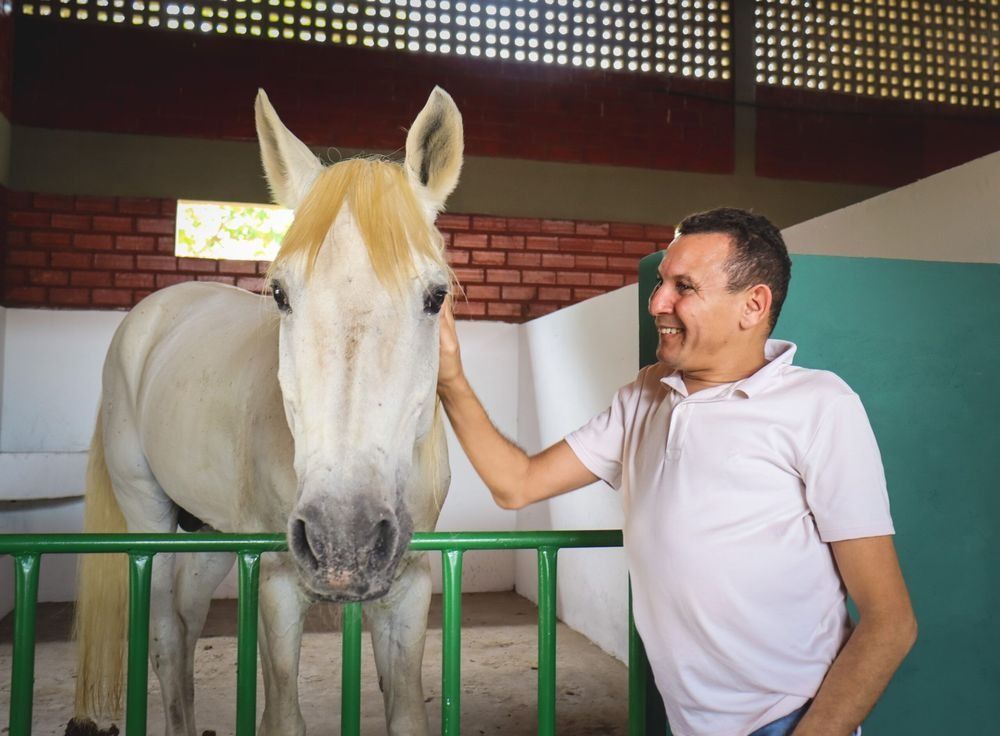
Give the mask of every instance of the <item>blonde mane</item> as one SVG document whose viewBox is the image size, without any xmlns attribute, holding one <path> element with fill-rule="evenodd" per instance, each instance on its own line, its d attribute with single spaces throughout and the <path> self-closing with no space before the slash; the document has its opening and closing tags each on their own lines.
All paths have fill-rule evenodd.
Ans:
<svg viewBox="0 0 1000 736">
<path fill-rule="evenodd" d="M 415 275 L 415 256 L 422 256 L 441 266 L 450 277 L 451 272 L 446 263 L 441 237 L 436 228 L 427 224 L 425 212 L 418 201 L 402 166 L 384 159 L 360 158 L 347 160 L 330 166 L 323 171 L 299 208 L 268 273 L 267 284 L 272 270 L 292 259 L 305 258 L 305 277 L 311 276 L 321 247 L 339 212 L 345 204 L 349 204 L 377 277 L 385 285 L 397 291 L 407 279 Z"/>
</svg>

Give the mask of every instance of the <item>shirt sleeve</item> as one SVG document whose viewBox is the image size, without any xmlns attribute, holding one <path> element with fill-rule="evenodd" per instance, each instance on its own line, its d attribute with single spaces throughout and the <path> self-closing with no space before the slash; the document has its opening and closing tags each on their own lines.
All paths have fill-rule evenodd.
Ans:
<svg viewBox="0 0 1000 736">
<path fill-rule="evenodd" d="M 881 455 L 868 418 L 857 394 L 851 393 L 836 397 L 824 413 L 804 458 L 802 470 L 807 502 L 814 517 L 822 541 L 828 542 L 865 537 L 894 534 Z"/>
<path fill-rule="evenodd" d="M 626 407 L 641 381 L 641 377 L 633 383 L 619 389 L 608 409 L 593 418 L 583 426 L 568 435 L 565 440 L 583 464 L 593 473 L 617 491 L 620 487 L 622 474 L 622 462 L 625 440 L 625 425 Z"/>
</svg>

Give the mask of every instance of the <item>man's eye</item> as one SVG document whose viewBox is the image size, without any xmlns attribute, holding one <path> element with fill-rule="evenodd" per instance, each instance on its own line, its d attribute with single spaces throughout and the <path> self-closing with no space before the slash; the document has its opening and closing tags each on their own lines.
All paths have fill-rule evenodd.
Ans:
<svg viewBox="0 0 1000 736">
<path fill-rule="evenodd" d="M 424 296 L 424 312 L 429 315 L 438 313 L 439 312 L 448 293 L 448 289 L 442 286 L 438 286 L 427 290 Z"/>
<path fill-rule="evenodd" d="M 690 284 L 679 282 L 675 287 L 677 291 L 682 292 L 687 291 L 692 289 L 692 286 Z"/>
<path fill-rule="evenodd" d="M 271 285 L 273 297 L 280 311 L 287 313 L 291 311 L 291 309 L 287 294 L 279 281 L 273 281 Z"/>
</svg>

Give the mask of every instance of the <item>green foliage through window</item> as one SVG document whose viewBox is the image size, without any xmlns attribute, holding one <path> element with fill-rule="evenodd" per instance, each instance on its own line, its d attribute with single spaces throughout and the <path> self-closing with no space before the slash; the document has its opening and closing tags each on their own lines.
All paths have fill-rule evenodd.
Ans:
<svg viewBox="0 0 1000 736">
<path fill-rule="evenodd" d="M 283 237 L 293 219 L 292 211 L 274 206 L 233 203 L 198 202 L 180 200 L 178 204 L 175 256 L 234 260 L 273 260 Z"/>
</svg>

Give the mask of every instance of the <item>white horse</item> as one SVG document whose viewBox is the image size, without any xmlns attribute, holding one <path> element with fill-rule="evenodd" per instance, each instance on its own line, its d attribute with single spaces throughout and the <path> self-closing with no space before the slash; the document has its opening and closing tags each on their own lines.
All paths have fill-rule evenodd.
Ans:
<svg viewBox="0 0 1000 736">
<path fill-rule="evenodd" d="M 404 165 L 382 160 L 349 160 L 326 167 L 281 123 L 262 90 L 256 100 L 256 122 L 265 171 L 276 200 L 297 214 L 267 277 L 273 296 L 261 297 L 232 287 L 202 283 L 181 284 L 155 293 L 134 307 L 114 336 L 104 366 L 102 395 L 88 471 L 85 519 L 86 531 L 174 532 L 179 522 L 226 532 L 287 531 L 290 553 L 262 555 L 260 593 L 261 647 L 266 700 L 258 734 L 292 736 L 305 733 L 296 689 L 304 611 L 313 600 L 364 601 L 390 734 L 426 734 L 428 726 L 420 677 L 431 582 L 427 556 L 407 553 L 412 532 L 433 530 L 449 481 L 446 448 L 435 392 L 438 361 L 438 312 L 449 290 L 450 274 L 434 219 L 458 181 L 463 149 L 462 119 L 451 97 L 437 87 L 407 133 Z M 194 736 L 193 656 L 212 593 L 233 565 L 233 554 L 156 555 L 152 572 L 150 658 L 162 688 L 167 736 Z M 120 712 L 126 585 L 123 556 L 89 555 L 82 565 L 76 627 L 80 649 L 75 724 Z"/>
</svg>

